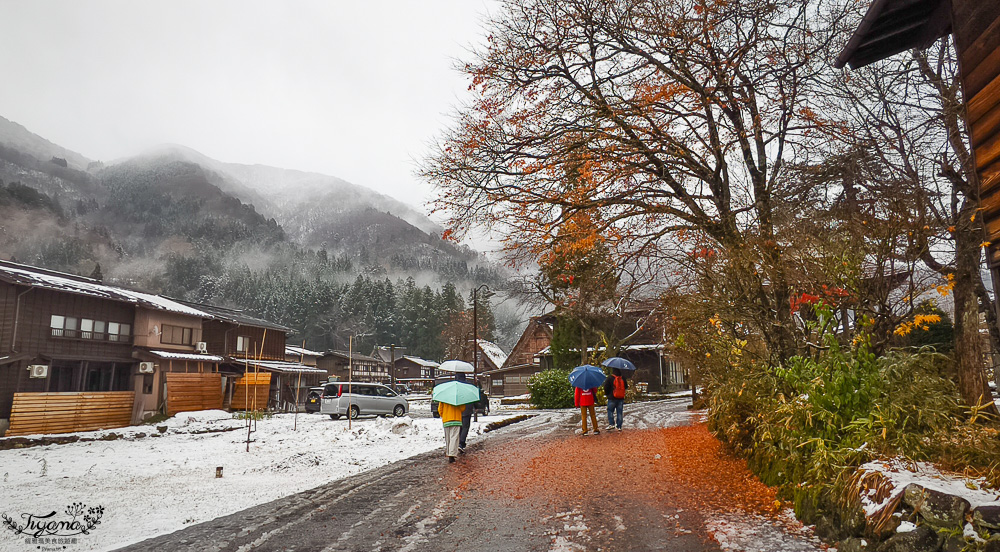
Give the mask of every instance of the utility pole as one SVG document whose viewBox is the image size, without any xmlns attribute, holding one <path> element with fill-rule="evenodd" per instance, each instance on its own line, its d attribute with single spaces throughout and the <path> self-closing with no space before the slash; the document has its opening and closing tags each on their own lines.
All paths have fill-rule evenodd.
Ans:
<svg viewBox="0 0 1000 552">
<path fill-rule="evenodd" d="M 483 288 L 489 289 L 485 283 L 473 289 L 473 361 L 473 365 L 474 369 L 473 374 L 473 384 L 478 388 L 478 365 L 479 355 L 478 332 L 478 315 L 477 311 L 478 303 L 478 291 Z M 478 413 L 474 406 L 473 415 L 474 421 L 478 422 Z"/>
<path fill-rule="evenodd" d="M 391 357 L 390 366 L 390 372 L 391 388 L 397 392 L 396 381 L 395 357 L 394 354 L 395 344 L 390 344 L 390 353 Z"/>
</svg>

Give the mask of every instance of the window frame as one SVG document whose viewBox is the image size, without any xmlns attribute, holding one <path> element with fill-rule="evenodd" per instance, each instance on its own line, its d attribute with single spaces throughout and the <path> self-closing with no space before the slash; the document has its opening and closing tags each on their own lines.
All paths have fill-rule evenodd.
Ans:
<svg viewBox="0 0 1000 552">
<path fill-rule="evenodd" d="M 160 331 L 160 343 L 164 344 L 188 346 L 193 346 L 194 342 L 194 328 L 169 324 L 162 324 Z"/>
</svg>

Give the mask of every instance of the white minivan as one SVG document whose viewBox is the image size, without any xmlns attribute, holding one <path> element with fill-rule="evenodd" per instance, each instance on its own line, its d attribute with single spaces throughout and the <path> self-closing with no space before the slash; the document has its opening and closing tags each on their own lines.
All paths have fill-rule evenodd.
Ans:
<svg viewBox="0 0 1000 552">
<path fill-rule="evenodd" d="M 385 385 L 370 383 L 359 383 L 335 382 L 324 385 L 326 389 L 322 398 L 320 413 L 329 415 L 334 419 L 338 419 L 342 416 L 350 414 L 350 418 L 354 419 L 361 415 L 392 415 L 398 417 L 408 414 L 409 406 L 407 400 Z"/>
</svg>

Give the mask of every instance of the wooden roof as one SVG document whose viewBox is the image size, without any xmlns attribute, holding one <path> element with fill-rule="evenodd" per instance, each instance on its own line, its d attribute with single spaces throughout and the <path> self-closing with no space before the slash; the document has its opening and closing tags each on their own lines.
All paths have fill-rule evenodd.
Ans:
<svg viewBox="0 0 1000 552">
<path fill-rule="evenodd" d="M 874 0 L 859 26 L 845 48 L 838 57 L 834 65 L 839 68 L 849 64 L 851 68 L 856 69 L 900 52 L 914 48 L 925 48 L 951 31 L 951 4 L 949 0 Z"/>
</svg>

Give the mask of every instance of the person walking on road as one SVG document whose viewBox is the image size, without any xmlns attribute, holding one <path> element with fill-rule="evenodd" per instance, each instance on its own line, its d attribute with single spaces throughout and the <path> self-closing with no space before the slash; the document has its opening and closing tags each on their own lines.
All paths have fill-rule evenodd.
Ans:
<svg viewBox="0 0 1000 552">
<path fill-rule="evenodd" d="M 449 462 L 455 462 L 459 449 L 459 435 L 462 425 L 463 410 L 469 410 L 468 405 L 456 406 L 442 402 L 438 402 L 438 412 L 442 420 L 445 439 L 445 452 Z"/>
<path fill-rule="evenodd" d="M 595 402 L 597 387 L 585 390 L 577 387 L 575 390 L 575 405 L 581 409 L 582 429 L 582 435 L 588 435 L 587 414 L 591 417 L 595 435 L 600 433 L 596 416 L 595 406 Z"/>
<path fill-rule="evenodd" d="M 611 375 L 607 377 L 603 386 L 607 400 L 608 425 L 607 431 L 616 430 L 621 431 L 623 422 L 623 410 L 625 394 L 628 387 L 627 381 L 623 378 L 620 369 L 614 368 Z"/>
<path fill-rule="evenodd" d="M 471 427 L 471 423 L 475 408 L 474 404 L 467 405 L 462 413 L 461 426 L 459 433 L 458 452 L 464 455 L 467 442 L 467 437 Z M 460 382 L 467 383 L 466 374 L 461 372 L 455 373 L 455 380 Z"/>
</svg>

